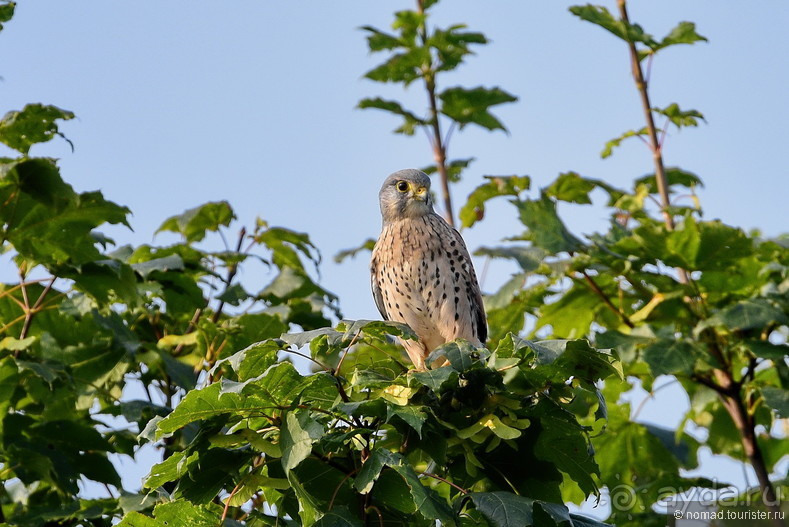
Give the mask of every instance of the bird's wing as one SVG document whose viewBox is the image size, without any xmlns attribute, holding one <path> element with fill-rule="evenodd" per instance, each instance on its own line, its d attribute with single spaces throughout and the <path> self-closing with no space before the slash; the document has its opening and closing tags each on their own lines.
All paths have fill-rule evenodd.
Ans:
<svg viewBox="0 0 789 527">
<path fill-rule="evenodd" d="M 466 276 L 464 278 L 468 279 L 472 284 L 473 294 L 472 305 L 470 306 L 472 318 L 476 321 L 477 333 L 476 337 L 484 345 L 486 342 L 488 334 L 487 322 L 481 292 L 471 258 L 462 237 L 458 231 L 448 226 L 451 235 L 457 243 L 459 247 L 459 252 L 468 263 L 468 268 L 465 272 Z"/>
<path fill-rule="evenodd" d="M 374 301 L 376 306 L 384 320 L 391 320 L 385 309 L 385 305 L 377 278 L 379 263 L 374 254 L 371 261 L 371 287 Z"/>
</svg>

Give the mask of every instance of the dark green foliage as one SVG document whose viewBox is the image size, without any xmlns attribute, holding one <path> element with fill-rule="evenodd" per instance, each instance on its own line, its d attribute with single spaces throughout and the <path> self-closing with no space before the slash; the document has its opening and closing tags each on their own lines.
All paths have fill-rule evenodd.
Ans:
<svg viewBox="0 0 789 527">
<path fill-rule="evenodd" d="M 304 524 L 335 521 L 337 515 L 352 525 L 375 524 L 377 518 L 404 525 L 456 524 L 476 507 L 492 525 L 510 525 L 487 509 L 486 496 L 504 496 L 505 501 L 518 499 L 514 492 L 541 497 L 540 508 L 561 521 L 569 514 L 560 502 L 563 472 L 589 494 L 598 489 L 592 475 L 597 472 L 588 437 L 590 427 L 579 423 L 578 418 L 588 419 L 587 408 L 578 417 L 566 399 L 567 384 L 571 378 L 596 399 L 595 381 L 621 373 L 611 352 L 592 350 L 585 341 L 529 342 L 510 335 L 494 351 L 478 350 L 459 340 L 438 349 L 432 358 L 446 356 L 450 364 L 427 372 L 409 372 L 388 355 L 397 351 L 386 339 L 387 332 L 410 338 L 410 330 L 389 323 L 345 320 L 339 326 L 260 342 L 217 363 L 212 372 L 223 380 L 190 392 L 172 413 L 157 423 L 156 437 L 168 436 L 197 421 L 200 431 L 184 449 L 154 468 L 145 483 L 150 490 L 174 482 L 173 494 L 207 506 L 220 487 L 233 492 L 230 503 L 243 503 L 253 494 L 283 515 L 298 516 Z M 331 368 L 302 376 L 288 363 L 277 363 L 277 351 L 295 349 L 309 345 L 312 357 L 321 364 L 339 355 L 339 369 Z M 209 478 L 218 488 L 196 495 L 198 462 L 220 455 L 224 471 Z M 310 483 L 320 472 L 323 484 L 316 488 Z M 541 466 L 539 474 L 524 470 L 525 466 Z M 336 510 L 340 502 L 349 508 Z"/>
</svg>

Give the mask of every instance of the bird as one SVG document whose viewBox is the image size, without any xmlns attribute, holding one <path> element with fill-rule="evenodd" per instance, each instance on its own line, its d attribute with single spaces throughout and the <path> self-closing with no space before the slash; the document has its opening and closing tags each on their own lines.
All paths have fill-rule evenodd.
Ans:
<svg viewBox="0 0 789 527">
<path fill-rule="evenodd" d="M 430 177 L 417 169 L 405 169 L 393 173 L 385 179 L 379 193 L 379 199 L 382 218 L 382 230 L 372 252 L 370 269 L 372 292 L 375 303 L 384 320 L 406 323 L 418 337 L 418 340 L 400 339 L 416 370 L 426 371 L 425 359 L 436 347 L 459 338 L 467 340 L 476 347 L 483 346 L 487 338 L 487 322 L 480 289 L 470 256 L 461 235 L 434 211 L 430 189 Z M 446 361 L 436 361 L 433 366 L 437 366 Z"/>
</svg>

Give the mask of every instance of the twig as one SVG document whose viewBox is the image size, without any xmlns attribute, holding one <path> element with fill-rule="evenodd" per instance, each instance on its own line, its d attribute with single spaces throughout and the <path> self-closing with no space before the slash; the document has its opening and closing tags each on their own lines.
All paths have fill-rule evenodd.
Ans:
<svg viewBox="0 0 789 527">
<path fill-rule="evenodd" d="M 228 273 L 225 282 L 225 292 L 230 288 L 232 281 L 238 270 L 238 263 L 233 263 L 228 268 Z M 236 254 L 240 252 L 243 241 L 246 235 L 246 230 L 243 226 L 239 232 L 239 235 L 235 250 Z M 211 319 L 213 323 L 217 323 L 221 315 L 226 303 L 223 299 Z"/>
<path fill-rule="evenodd" d="M 453 487 L 459 491 L 464 494 L 468 494 L 469 492 L 468 490 L 463 488 L 444 478 L 433 473 L 423 472 L 422 474 L 429 477 L 433 478 L 449 485 Z"/>
<path fill-rule="evenodd" d="M 203 310 L 202 308 L 197 308 L 194 314 L 187 327 L 185 334 L 191 333 L 195 329 L 198 322 L 202 314 Z M 182 341 L 176 347 L 173 352 L 173 355 L 176 356 L 180 355 L 185 345 Z"/>
<path fill-rule="evenodd" d="M 346 474 L 345 476 L 337 486 L 335 489 L 329 502 L 327 510 L 330 511 L 332 510 L 334 502 L 341 487 L 351 476 L 357 472 L 355 469 Z"/>
<path fill-rule="evenodd" d="M 351 340 L 340 359 L 337 366 L 334 371 L 336 375 L 339 373 L 343 362 L 345 358 L 349 352 L 351 348 L 355 343 L 362 331 L 358 331 Z"/>
<path fill-rule="evenodd" d="M 222 515 L 220 519 L 220 525 L 223 524 L 226 518 L 229 511 L 230 503 L 231 500 L 238 491 L 243 483 L 245 478 L 242 478 L 239 483 L 235 485 L 227 499 L 226 499 Z"/>
<path fill-rule="evenodd" d="M 48 293 L 50 292 L 55 281 L 56 277 L 53 276 L 42 292 L 39 296 L 35 303 L 29 311 L 20 334 L 20 339 L 25 338 L 32 322 L 33 315 L 40 311 L 43 302 Z M 22 287 L 23 296 L 25 299 L 25 304 L 28 304 L 27 296 L 25 287 Z"/>
<path fill-rule="evenodd" d="M 616 307 L 607 295 L 587 272 L 586 270 L 581 271 L 581 272 L 590 288 L 594 291 L 613 312 L 617 314 L 625 325 L 632 329 L 636 326 L 623 311 Z"/>
<path fill-rule="evenodd" d="M 642 410 L 645 406 L 648 401 L 654 398 L 655 394 L 665 388 L 674 385 L 679 381 L 675 378 L 675 379 L 660 386 L 651 390 L 645 398 L 641 402 L 631 417 L 631 421 L 635 421 Z"/>
<path fill-rule="evenodd" d="M 319 366 L 325 371 L 329 372 L 332 370 L 329 366 L 306 354 L 297 351 L 289 350 L 283 350 L 284 352 L 293 354 L 304 358 L 313 362 Z"/>
</svg>

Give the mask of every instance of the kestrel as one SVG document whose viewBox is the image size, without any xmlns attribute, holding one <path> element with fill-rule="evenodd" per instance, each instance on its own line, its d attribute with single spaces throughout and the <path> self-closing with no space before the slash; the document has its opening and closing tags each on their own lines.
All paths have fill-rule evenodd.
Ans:
<svg viewBox="0 0 789 527">
<path fill-rule="evenodd" d="M 487 337 L 487 324 L 480 290 L 470 256 L 460 234 L 441 217 L 434 212 L 430 192 L 430 179 L 425 173 L 411 168 L 393 173 L 384 182 L 379 193 L 380 206 L 383 219 L 382 231 L 372 253 L 371 266 L 371 279 L 373 296 L 377 307 L 384 319 L 407 324 L 419 336 L 419 341 L 401 340 L 417 370 L 424 370 L 426 356 L 437 347 L 458 338 L 466 339 L 476 346 L 483 346 Z"/>
</svg>

